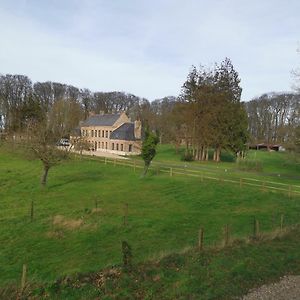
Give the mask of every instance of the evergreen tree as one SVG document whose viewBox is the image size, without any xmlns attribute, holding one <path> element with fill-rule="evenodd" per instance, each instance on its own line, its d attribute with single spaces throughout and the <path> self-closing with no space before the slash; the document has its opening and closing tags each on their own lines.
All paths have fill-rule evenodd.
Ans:
<svg viewBox="0 0 300 300">
<path fill-rule="evenodd" d="M 185 121 L 185 125 L 188 133 L 184 138 L 186 145 L 186 154 L 192 153 L 195 160 L 208 160 L 208 148 L 211 147 L 215 149 L 214 154 L 214 160 L 219 162 L 220 158 L 221 150 L 225 148 L 230 149 L 237 153 L 243 150 L 247 137 L 247 124 L 246 115 L 240 104 L 241 93 L 240 80 L 238 74 L 235 70 L 229 58 L 227 58 L 219 65 L 216 64 L 212 70 L 206 70 L 201 66 L 198 71 L 197 68 L 193 67 L 184 84 L 182 90 L 181 99 L 184 104 L 182 114 L 186 116 Z"/>
<path fill-rule="evenodd" d="M 145 176 L 147 172 L 152 161 L 156 154 L 156 147 L 159 141 L 159 140 L 158 136 L 154 133 L 150 131 L 148 127 L 146 127 L 144 135 L 144 137 L 142 145 L 141 155 L 144 161 L 144 170 L 142 176 L 143 177 Z"/>
</svg>

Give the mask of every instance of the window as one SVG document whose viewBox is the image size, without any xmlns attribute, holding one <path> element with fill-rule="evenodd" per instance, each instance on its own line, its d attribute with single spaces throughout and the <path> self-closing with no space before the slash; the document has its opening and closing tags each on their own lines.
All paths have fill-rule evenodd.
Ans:
<svg viewBox="0 0 300 300">
<path fill-rule="evenodd" d="M 102 137 L 104 137 L 104 130 L 102 130 Z"/>
<path fill-rule="evenodd" d="M 109 138 L 111 135 L 112 131 L 109 131 Z"/>
<path fill-rule="evenodd" d="M 97 137 L 97 130 L 95 130 L 95 137 Z"/>
<path fill-rule="evenodd" d="M 101 130 L 98 130 L 98 136 L 100 139 L 101 135 Z"/>
<path fill-rule="evenodd" d="M 119 144 L 116 144 L 116 149 L 118 152 L 119 148 Z"/>
<path fill-rule="evenodd" d="M 91 137 L 94 137 L 94 130 L 91 130 Z"/>
<path fill-rule="evenodd" d="M 112 143 L 112 150 L 114 150 L 114 143 Z"/>
<path fill-rule="evenodd" d="M 101 148 L 101 144 L 102 143 L 98 142 L 98 148 Z"/>
<path fill-rule="evenodd" d="M 123 151 L 123 144 L 121 144 L 121 151 Z"/>
<path fill-rule="evenodd" d="M 132 152 L 132 144 L 129 144 L 129 152 Z"/>
<path fill-rule="evenodd" d="M 104 150 L 104 142 L 102 142 L 102 147 Z"/>
<path fill-rule="evenodd" d="M 105 133 L 105 137 L 108 138 L 108 131 L 106 129 Z"/>
<path fill-rule="evenodd" d="M 106 150 L 107 148 L 107 141 L 105 144 Z"/>
</svg>

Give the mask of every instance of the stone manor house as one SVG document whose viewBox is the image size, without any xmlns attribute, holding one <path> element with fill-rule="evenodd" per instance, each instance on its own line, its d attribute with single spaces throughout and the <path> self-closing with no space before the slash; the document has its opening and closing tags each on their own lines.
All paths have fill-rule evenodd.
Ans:
<svg viewBox="0 0 300 300">
<path fill-rule="evenodd" d="M 132 122 L 124 112 L 117 114 L 102 114 L 92 115 L 86 120 L 80 123 L 80 134 L 90 143 L 91 147 L 94 151 L 100 151 L 113 153 L 121 155 L 140 154 L 141 150 L 141 121 Z"/>
</svg>

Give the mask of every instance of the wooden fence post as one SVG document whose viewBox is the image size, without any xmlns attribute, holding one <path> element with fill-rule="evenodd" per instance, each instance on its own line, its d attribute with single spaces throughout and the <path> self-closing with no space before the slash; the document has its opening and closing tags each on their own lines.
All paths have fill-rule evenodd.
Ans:
<svg viewBox="0 0 300 300">
<path fill-rule="evenodd" d="M 230 238 L 229 235 L 229 226 L 227 223 L 224 228 L 224 246 L 228 246 Z"/>
<path fill-rule="evenodd" d="M 257 238 L 259 235 L 259 220 L 257 220 L 254 216 L 253 223 L 253 238 Z"/>
<path fill-rule="evenodd" d="M 244 179 L 240 178 L 240 188 L 242 188 L 243 184 L 243 180 Z"/>
<path fill-rule="evenodd" d="M 31 202 L 31 206 L 30 213 L 31 223 L 33 221 L 34 213 L 34 204 L 33 200 Z"/>
<path fill-rule="evenodd" d="M 54 231 L 54 215 L 52 215 L 51 218 L 51 229 L 53 233 Z"/>
<path fill-rule="evenodd" d="M 266 190 L 265 181 L 263 181 L 262 186 L 262 191 L 265 192 Z"/>
<path fill-rule="evenodd" d="M 275 225 L 276 222 L 275 215 L 273 212 L 272 219 L 272 229 L 274 230 L 276 226 Z"/>
<path fill-rule="evenodd" d="M 256 239 L 258 237 L 260 233 L 258 232 L 260 231 L 259 226 L 259 220 L 256 219 L 255 225 Z"/>
<path fill-rule="evenodd" d="M 22 272 L 21 283 L 21 294 L 22 294 L 25 288 L 26 282 L 26 278 L 27 268 L 26 264 L 23 264 Z"/>
<path fill-rule="evenodd" d="M 128 203 L 125 203 L 124 208 L 124 213 L 123 224 L 125 227 L 128 223 Z"/>
<path fill-rule="evenodd" d="M 289 190 L 288 195 L 290 199 L 292 195 L 292 188 L 290 184 L 289 186 Z"/>
<path fill-rule="evenodd" d="M 202 251 L 203 249 L 203 243 L 204 233 L 204 229 L 202 228 L 200 228 L 198 236 L 198 245 L 199 251 Z"/>
<path fill-rule="evenodd" d="M 173 171 L 171 167 L 170 169 L 170 175 L 172 178 L 173 175 Z"/>
<path fill-rule="evenodd" d="M 135 174 L 136 170 L 136 161 L 134 159 L 134 165 L 133 163 L 134 167 L 133 165 L 134 171 Z"/>
</svg>

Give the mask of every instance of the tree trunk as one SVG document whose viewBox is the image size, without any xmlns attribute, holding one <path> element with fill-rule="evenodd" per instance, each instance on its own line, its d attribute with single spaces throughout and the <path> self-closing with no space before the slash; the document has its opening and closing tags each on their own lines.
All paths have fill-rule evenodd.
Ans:
<svg viewBox="0 0 300 300">
<path fill-rule="evenodd" d="M 206 149 L 205 160 L 208 161 L 209 159 L 209 151 L 208 146 Z"/>
<path fill-rule="evenodd" d="M 206 148 L 203 146 L 202 149 L 201 160 L 204 161 L 205 159 Z"/>
<path fill-rule="evenodd" d="M 199 150 L 198 146 L 195 146 L 194 149 L 194 153 L 193 154 L 194 160 L 198 160 L 199 154 Z"/>
<path fill-rule="evenodd" d="M 197 161 L 200 161 L 201 159 L 201 148 L 198 144 L 197 146 Z"/>
<path fill-rule="evenodd" d="M 218 146 L 216 150 L 216 161 L 219 162 L 220 162 L 221 147 Z"/>
<path fill-rule="evenodd" d="M 192 155 L 194 158 L 195 161 L 196 159 L 197 155 L 196 152 L 197 154 L 196 150 L 197 151 L 194 145 L 192 147 Z"/>
<path fill-rule="evenodd" d="M 189 145 L 187 141 L 186 144 L 185 154 L 188 155 L 189 151 Z"/>
<path fill-rule="evenodd" d="M 42 186 L 46 186 L 47 180 L 48 172 L 50 168 L 49 166 L 44 166 L 44 172 L 42 176 L 41 182 Z"/>
<path fill-rule="evenodd" d="M 141 176 L 141 177 L 145 177 L 148 171 L 149 167 L 149 165 L 145 164 L 143 172 Z"/>
<path fill-rule="evenodd" d="M 176 141 L 175 145 L 175 149 L 177 155 L 179 152 L 180 143 Z"/>
</svg>

